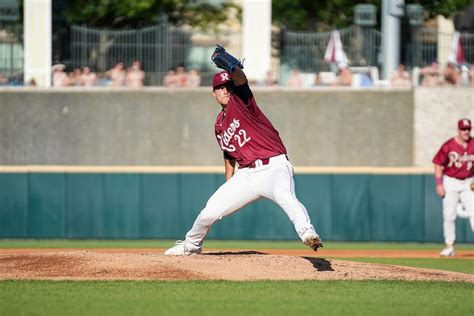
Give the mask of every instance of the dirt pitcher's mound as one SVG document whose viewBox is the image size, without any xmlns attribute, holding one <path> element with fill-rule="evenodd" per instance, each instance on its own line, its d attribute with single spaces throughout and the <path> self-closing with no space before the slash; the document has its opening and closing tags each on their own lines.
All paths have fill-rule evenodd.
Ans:
<svg viewBox="0 0 474 316">
<path fill-rule="evenodd" d="M 169 257 L 159 253 L 149 252 L 135 253 L 131 252 L 109 253 L 79 250 L 81 251 L 18 253 L 8 253 L 0 254 L 0 280 L 11 279 L 74 280 L 212 280 L 216 279 L 233 280 L 301 280 L 305 279 L 322 280 L 355 280 L 380 279 L 457 281 L 474 282 L 474 275 L 462 273 L 379 264 L 362 263 L 310 257 L 303 257 L 280 255 L 272 255 L 253 251 L 231 252 L 213 252 L 200 255 L 184 257 Z"/>
</svg>

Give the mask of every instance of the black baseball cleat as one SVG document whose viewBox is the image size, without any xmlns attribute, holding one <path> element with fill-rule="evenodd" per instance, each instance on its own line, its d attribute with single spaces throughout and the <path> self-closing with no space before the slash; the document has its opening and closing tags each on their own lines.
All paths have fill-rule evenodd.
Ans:
<svg viewBox="0 0 474 316">
<path fill-rule="evenodd" d="M 303 242 L 306 245 L 313 249 L 315 251 L 319 250 L 317 249 L 323 247 L 323 244 L 321 238 L 318 236 L 313 235 L 305 238 Z"/>
</svg>

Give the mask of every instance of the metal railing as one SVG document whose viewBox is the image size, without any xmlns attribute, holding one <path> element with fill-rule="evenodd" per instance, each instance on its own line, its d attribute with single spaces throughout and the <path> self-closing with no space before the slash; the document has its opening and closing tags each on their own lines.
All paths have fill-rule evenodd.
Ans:
<svg viewBox="0 0 474 316">
<path fill-rule="evenodd" d="M 452 44 L 452 34 L 439 32 L 424 28 L 413 28 L 411 32 L 411 40 L 405 45 L 407 60 L 407 65 L 409 68 L 418 67 L 429 65 L 434 61 L 439 61 L 446 60 L 451 50 Z M 474 64 L 474 34 L 470 33 L 461 33 L 461 40 L 467 64 Z"/>
<path fill-rule="evenodd" d="M 466 62 L 470 64 L 474 64 L 474 33 L 462 33 L 461 35 L 461 39 L 463 47 L 466 60 Z"/>
<path fill-rule="evenodd" d="M 23 65 L 23 44 L 21 36 L 22 35 L 21 26 L 18 22 L 0 22 L 0 74 L 9 79 L 10 82 L 17 82 L 22 81 Z"/>
<path fill-rule="evenodd" d="M 194 68 L 200 71 L 203 84 L 209 84 L 216 69 L 211 63 L 209 58 L 215 46 L 215 41 L 201 41 L 197 38 L 199 34 L 178 28 L 166 23 L 162 23 L 158 25 L 134 30 L 119 30 L 101 29 L 82 26 L 72 26 L 71 43 L 71 68 L 87 66 L 98 72 L 104 72 L 110 69 L 118 62 L 122 62 L 128 67 L 135 59 L 140 61 L 146 74 L 145 85 L 161 85 L 164 77 L 169 69 L 182 65 L 187 69 Z M 215 38 L 220 38 L 218 34 Z"/>
<path fill-rule="evenodd" d="M 324 61 L 324 55 L 332 32 L 298 32 L 284 31 L 280 37 L 280 82 L 286 82 L 292 69 L 297 69 L 301 72 L 307 74 L 331 71 L 336 72 L 335 68 Z M 408 69 L 430 65 L 433 61 L 444 62 L 448 59 L 452 45 L 452 34 L 439 32 L 422 27 L 414 26 L 409 29 L 408 38 L 400 44 L 404 52 L 402 62 L 404 62 Z M 372 27 L 354 26 L 340 30 L 342 46 L 352 68 L 364 66 L 380 68 L 379 58 L 381 46 L 381 33 Z M 462 33 L 461 39 L 467 65 L 474 64 L 474 34 Z"/>
<path fill-rule="evenodd" d="M 324 32 L 320 33 L 312 32 L 292 32 L 286 31 L 282 33 L 280 46 L 281 50 L 281 65 L 285 65 L 288 68 L 297 68 L 303 72 L 317 72 L 330 70 L 330 65 L 324 62 L 324 55 L 330 38 L 331 32 Z M 341 40 L 343 45 L 343 49 L 349 59 L 351 66 L 378 66 L 378 53 L 380 49 L 381 37 L 381 33 L 373 28 L 354 26 L 340 30 Z"/>
<path fill-rule="evenodd" d="M 188 69 L 194 68 L 200 71 L 203 85 L 209 85 L 217 68 L 208 60 L 216 43 L 227 43 L 229 34 L 218 34 L 208 35 L 175 27 L 168 23 L 161 24 L 140 29 L 122 30 L 101 29 L 82 26 L 71 26 L 71 68 L 90 66 L 94 71 L 103 72 L 110 70 L 117 62 L 122 61 L 127 67 L 135 60 L 140 60 L 146 74 L 145 85 L 162 85 L 163 78 L 169 69 L 181 65 Z M 334 70 L 323 60 L 331 32 L 299 32 L 283 31 L 279 37 L 280 73 L 280 82 L 284 83 L 291 70 L 297 67 L 301 72 L 312 73 Z M 408 41 L 403 43 L 405 62 L 408 69 L 429 65 L 434 60 L 445 61 L 451 49 L 452 35 L 431 30 L 421 27 L 411 27 Z M 373 27 L 354 26 L 340 30 L 342 44 L 351 66 L 371 66 L 380 67 L 379 60 L 381 41 L 381 33 Z M 7 77 L 12 81 L 19 81 L 23 72 L 23 49 L 21 25 L 16 22 L 5 22 L 0 22 L 0 73 Z M 474 64 L 474 34 L 462 33 L 461 38 L 467 64 Z"/>
</svg>

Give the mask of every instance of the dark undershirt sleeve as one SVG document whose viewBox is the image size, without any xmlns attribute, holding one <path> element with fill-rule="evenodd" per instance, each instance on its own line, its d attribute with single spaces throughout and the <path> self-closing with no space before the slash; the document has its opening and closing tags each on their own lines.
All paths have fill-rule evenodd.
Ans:
<svg viewBox="0 0 474 316">
<path fill-rule="evenodd" d="M 223 150 L 223 155 L 224 159 L 231 160 L 235 160 L 235 158 L 231 156 L 228 152 L 224 151 Z"/>
<path fill-rule="evenodd" d="M 245 84 L 238 86 L 234 86 L 233 89 L 233 93 L 247 105 L 249 105 L 249 101 L 252 96 L 253 96 L 249 86 L 248 87 L 248 83 L 245 83 Z"/>
</svg>

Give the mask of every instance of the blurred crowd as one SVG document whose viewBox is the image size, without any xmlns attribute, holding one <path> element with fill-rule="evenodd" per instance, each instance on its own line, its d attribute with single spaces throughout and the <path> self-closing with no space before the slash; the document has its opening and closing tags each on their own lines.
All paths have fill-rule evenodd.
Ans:
<svg viewBox="0 0 474 316">
<path fill-rule="evenodd" d="M 97 74 L 91 71 L 89 67 L 85 67 L 81 69 L 75 69 L 69 73 L 65 73 L 64 66 L 60 64 L 53 66 L 52 83 L 53 87 L 76 86 L 82 86 L 86 87 L 101 86 L 139 88 L 144 86 L 145 72 L 142 70 L 140 61 L 134 61 L 130 67 L 126 69 L 123 62 L 118 62 L 113 68 L 106 72 Z M 178 88 L 185 87 L 191 88 L 201 86 L 201 76 L 198 70 L 193 68 L 186 72 L 184 65 L 180 65 L 175 68 L 170 69 L 163 78 L 162 85 L 166 87 Z"/>
<path fill-rule="evenodd" d="M 169 69 L 167 73 L 163 79 L 162 85 L 166 87 L 177 88 L 195 88 L 201 86 L 201 77 L 200 73 L 197 69 L 193 68 L 186 72 L 183 65 L 179 65 L 178 67 Z"/>
<path fill-rule="evenodd" d="M 416 67 L 409 70 L 403 64 L 399 64 L 397 68 L 390 76 L 389 80 L 380 80 L 377 67 L 351 67 L 347 64 L 339 64 L 330 71 L 324 71 L 317 73 L 304 73 L 296 68 L 292 69 L 285 80 L 279 81 L 272 71 L 268 71 L 263 80 L 251 83 L 260 86 L 284 86 L 292 88 L 302 88 L 322 86 L 333 87 L 341 86 L 352 87 L 374 87 L 378 86 L 393 87 L 401 87 L 424 86 L 428 87 L 443 86 L 474 86 L 474 65 L 458 65 L 451 63 L 440 65 L 436 60 L 428 66 L 420 68 Z M 65 64 L 56 64 L 52 66 L 52 87 L 117 87 L 140 88 L 144 86 L 146 74 L 142 69 L 141 62 L 135 59 L 128 67 L 122 62 L 117 62 L 115 66 L 106 72 L 94 72 L 90 67 L 76 68 L 67 73 Z M 203 85 L 201 73 L 197 68 L 186 69 L 183 64 L 168 70 L 166 74 L 162 74 L 155 82 L 161 83 L 162 86 L 172 88 L 195 88 Z M 36 82 L 32 80 L 24 84 L 20 78 L 8 78 L 0 72 L 0 85 L 19 85 L 36 86 Z"/>
<path fill-rule="evenodd" d="M 141 68 L 141 61 L 135 60 L 127 69 L 123 62 L 119 62 L 110 70 L 104 73 L 96 73 L 89 68 L 90 67 L 76 68 L 70 72 L 65 71 L 65 65 L 61 64 L 55 64 L 52 68 L 52 87 L 69 87 L 73 86 L 80 87 L 108 86 L 113 87 L 122 87 L 139 88 L 144 86 L 145 73 Z"/>
<path fill-rule="evenodd" d="M 293 68 L 286 83 L 288 87 L 334 86 L 365 87 L 380 86 L 401 87 L 424 86 L 428 87 L 441 86 L 474 86 L 474 65 L 458 65 L 448 62 L 442 68 L 437 61 L 433 61 L 431 65 L 421 68 L 415 67 L 409 72 L 403 64 L 399 64 L 396 70 L 392 72 L 389 80 L 380 80 L 377 67 L 350 67 L 346 64 L 339 64 L 336 71 L 322 72 L 315 74 L 301 73 L 299 69 Z"/>
</svg>

